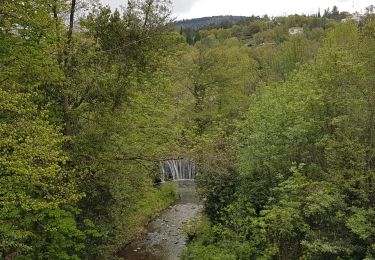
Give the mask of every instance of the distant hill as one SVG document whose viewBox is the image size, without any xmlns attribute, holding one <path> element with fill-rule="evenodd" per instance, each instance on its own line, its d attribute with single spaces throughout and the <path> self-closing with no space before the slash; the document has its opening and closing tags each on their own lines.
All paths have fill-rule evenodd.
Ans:
<svg viewBox="0 0 375 260">
<path fill-rule="evenodd" d="M 206 17 L 183 20 L 176 21 L 175 23 L 174 23 L 176 27 L 199 29 L 205 27 L 216 27 L 222 25 L 225 27 L 229 26 L 229 27 L 234 24 L 236 24 L 244 20 L 249 17 L 243 16 L 233 16 L 229 15 L 227 16 L 218 16 Z"/>
</svg>

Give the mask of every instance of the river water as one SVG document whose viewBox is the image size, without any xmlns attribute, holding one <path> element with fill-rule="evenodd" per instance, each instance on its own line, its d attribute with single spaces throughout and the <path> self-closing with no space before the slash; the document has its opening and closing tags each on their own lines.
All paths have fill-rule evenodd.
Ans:
<svg viewBox="0 0 375 260">
<path fill-rule="evenodd" d="M 119 252 L 118 256 L 126 260 L 176 260 L 180 259 L 181 254 L 185 247 L 186 247 L 187 237 L 183 230 L 184 226 L 189 225 L 189 222 L 194 220 L 202 211 L 203 207 L 200 203 L 196 193 L 194 180 L 186 180 L 184 181 L 178 181 L 178 190 L 180 194 L 180 198 L 175 204 L 164 211 L 157 218 L 150 222 L 146 229 L 147 231 L 144 235 L 134 241 L 129 245 Z"/>
</svg>

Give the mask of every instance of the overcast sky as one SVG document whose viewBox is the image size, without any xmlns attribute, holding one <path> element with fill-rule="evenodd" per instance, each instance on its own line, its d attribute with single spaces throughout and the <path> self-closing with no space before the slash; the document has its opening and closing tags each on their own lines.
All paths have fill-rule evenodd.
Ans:
<svg viewBox="0 0 375 260">
<path fill-rule="evenodd" d="M 222 15 L 242 15 L 246 16 L 267 14 L 270 16 L 274 16 L 294 14 L 311 14 L 316 13 L 320 7 L 322 14 L 324 9 L 337 5 L 340 11 L 348 11 L 352 12 L 357 11 L 363 11 L 364 8 L 372 4 L 375 5 L 375 0 L 294 0 L 173 0 L 173 10 L 174 16 L 178 19 L 194 18 L 207 16 Z M 104 4 L 108 4 L 113 8 L 126 4 L 126 0 L 100 0 Z"/>
</svg>

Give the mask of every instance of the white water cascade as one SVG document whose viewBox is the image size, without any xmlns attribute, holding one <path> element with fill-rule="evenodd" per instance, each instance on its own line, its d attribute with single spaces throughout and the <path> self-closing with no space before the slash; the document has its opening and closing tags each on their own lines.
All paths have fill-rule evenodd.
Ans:
<svg viewBox="0 0 375 260">
<path fill-rule="evenodd" d="M 168 180 L 191 180 L 195 179 L 196 171 L 196 167 L 195 163 L 191 160 L 187 159 L 170 159 L 172 160 L 168 160 L 162 161 L 160 163 L 161 177 L 161 181 L 164 182 Z"/>
</svg>

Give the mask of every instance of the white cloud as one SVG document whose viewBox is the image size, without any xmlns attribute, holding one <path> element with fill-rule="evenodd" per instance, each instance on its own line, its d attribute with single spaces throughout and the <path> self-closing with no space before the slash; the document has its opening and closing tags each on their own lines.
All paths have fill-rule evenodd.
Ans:
<svg viewBox="0 0 375 260">
<path fill-rule="evenodd" d="M 174 0 L 173 3 L 173 11 L 176 13 L 185 13 L 189 12 L 194 5 L 198 2 L 200 1 L 198 0 Z"/>
<path fill-rule="evenodd" d="M 295 14 L 310 14 L 317 13 L 320 7 L 322 13 L 327 8 L 336 5 L 338 6 L 340 11 L 348 11 L 352 12 L 357 11 L 362 11 L 366 7 L 373 4 L 373 0 L 291 0 L 230 0 L 232 1 L 224 0 L 172 0 L 174 3 L 173 13 L 179 19 L 218 15 L 243 15 L 247 16 L 256 15 L 262 15 L 266 14 L 273 16 Z M 126 4 L 126 0 L 101 0 L 101 3 L 108 4 L 113 8 Z"/>
<path fill-rule="evenodd" d="M 122 6 L 125 6 L 127 1 L 125 0 L 100 0 L 100 2 L 104 5 L 109 5 L 112 9 L 119 8 Z"/>
<path fill-rule="evenodd" d="M 176 15 L 180 14 L 184 14 L 188 13 L 195 4 L 202 0 L 172 0 L 173 6 L 172 4 L 174 14 Z M 100 0 L 100 2 L 104 5 L 108 5 L 113 9 L 118 8 L 122 6 L 126 6 L 126 4 L 127 0 Z"/>
</svg>

